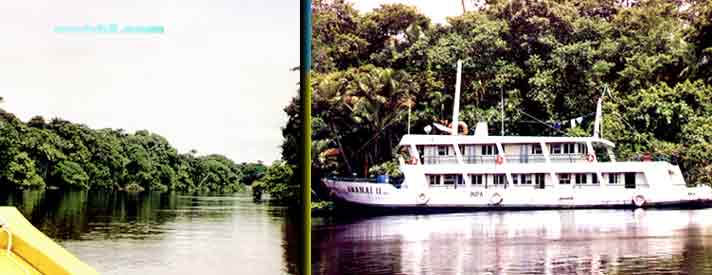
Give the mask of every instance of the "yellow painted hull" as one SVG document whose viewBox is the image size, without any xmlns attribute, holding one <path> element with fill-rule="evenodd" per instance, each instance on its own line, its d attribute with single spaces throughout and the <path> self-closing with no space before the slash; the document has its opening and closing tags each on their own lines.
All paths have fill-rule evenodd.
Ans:
<svg viewBox="0 0 712 275">
<path fill-rule="evenodd" d="M 62 275 L 66 274 L 83 275 L 99 274 L 97 271 L 80 260 L 58 244 L 38 230 L 14 207 L 0 207 L 0 220 L 4 220 L 6 224 L 4 228 L 12 233 L 12 244 L 10 253 L 7 252 L 8 242 L 8 234 L 4 231 L 0 229 L 0 274 L 6 275 L 43 274 Z"/>
</svg>

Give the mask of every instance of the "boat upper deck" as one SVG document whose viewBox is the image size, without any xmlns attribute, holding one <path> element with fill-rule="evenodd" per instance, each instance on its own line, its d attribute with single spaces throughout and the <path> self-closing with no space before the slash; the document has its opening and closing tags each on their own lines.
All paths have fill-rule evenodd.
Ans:
<svg viewBox="0 0 712 275">
<path fill-rule="evenodd" d="M 400 146 L 417 145 L 452 145 L 450 144 L 465 145 L 496 144 L 537 144 L 542 143 L 546 144 L 567 143 L 575 143 L 584 144 L 589 142 L 593 144 L 602 145 L 605 147 L 615 147 L 615 144 L 605 139 L 593 137 L 558 137 L 536 136 L 487 136 L 465 135 L 404 135 L 399 144 Z"/>
</svg>

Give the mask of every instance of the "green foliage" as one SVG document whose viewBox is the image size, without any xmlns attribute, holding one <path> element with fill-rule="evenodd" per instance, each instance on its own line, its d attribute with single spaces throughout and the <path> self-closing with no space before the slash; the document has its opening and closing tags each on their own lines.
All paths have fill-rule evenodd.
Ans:
<svg viewBox="0 0 712 275">
<path fill-rule="evenodd" d="M 2 176 L 6 184 L 22 187 L 35 187 L 44 185 L 43 179 L 39 177 L 36 172 L 34 162 L 25 152 L 16 153 L 5 166 L 2 172 Z"/>
<path fill-rule="evenodd" d="M 263 177 L 259 180 L 253 183 L 252 187 L 254 199 L 259 199 L 263 193 L 268 193 L 273 201 L 280 203 L 294 204 L 298 202 L 300 191 L 299 185 L 295 181 L 293 171 L 293 166 L 283 161 L 276 161 L 267 168 Z"/>
<path fill-rule="evenodd" d="M 239 173 L 241 176 L 241 182 L 247 185 L 251 185 L 255 181 L 263 176 L 267 168 L 264 164 L 260 163 L 243 163 L 239 169 Z"/>
<path fill-rule="evenodd" d="M 44 118 L 37 116 L 24 123 L 11 114 L 0 109 L 0 186 L 8 188 L 25 187 L 40 187 L 46 184 L 63 188 L 81 188 L 153 190 L 164 191 L 173 190 L 180 191 L 233 192 L 240 191 L 244 180 L 251 182 L 262 175 L 265 169 L 264 165 L 251 163 L 238 165 L 231 160 L 221 155 L 212 155 L 196 157 L 193 151 L 189 154 L 179 154 L 164 137 L 147 131 L 138 131 L 133 134 L 124 133 L 123 130 L 103 129 L 96 130 L 56 118 L 47 123 Z M 243 171 L 247 171 L 249 175 L 243 178 Z"/>
<path fill-rule="evenodd" d="M 378 165 L 374 165 L 374 166 L 369 168 L 369 173 L 371 176 L 382 175 L 387 175 L 391 177 L 397 177 L 402 176 L 402 173 L 399 168 L 398 163 L 395 159 L 391 161 L 385 162 Z"/>
<path fill-rule="evenodd" d="M 56 166 L 51 175 L 52 182 L 62 187 L 73 188 L 87 188 L 89 187 L 88 183 L 89 177 L 83 169 L 80 164 L 70 161 L 60 161 Z"/>
</svg>

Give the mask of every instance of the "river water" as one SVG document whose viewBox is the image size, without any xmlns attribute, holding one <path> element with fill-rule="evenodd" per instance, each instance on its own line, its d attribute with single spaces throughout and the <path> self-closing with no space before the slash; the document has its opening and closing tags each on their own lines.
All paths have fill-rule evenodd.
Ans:
<svg viewBox="0 0 712 275">
<path fill-rule="evenodd" d="M 287 240 L 297 238 L 294 223 L 289 223 L 284 208 L 253 203 L 250 194 L 241 194 L 225 196 L 199 196 L 153 193 L 131 194 L 120 192 L 90 192 L 25 191 L 13 193 L 0 193 L 0 205 L 14 205 L 39 229 L 59 243 L 79 258 L 104 274 L 293 274 L 296 269 L 297 242 Z"/>
<path fill-rule="evenodd" d="M 315 274 L 712 274 L 712 209 L 699 210 L 575 210 L 465 213 L 455 214 L 387 216 L 335 221 L 334 219 L 315 219 L 313 229 L 313 252 L 316 262 L 313 266 Z"/>
<path fill-rule="evenodd" d="M 696 210 L 570 210 L 461 213 L 447 214 L 377 216 L 354 218 L 313 218 L 313 274 L 712 274 L 712 209 Z M 149 193 L 136 194 L 96 192 L 25 191 L 12 193 L 0 192 L 0 205 L 15 205 L 38 228 L 103 274 L 295 274 L 299 227 L 287 217 L 286 208 L 253 203 L 249 194 L 213 196 Z"/>
</svg>

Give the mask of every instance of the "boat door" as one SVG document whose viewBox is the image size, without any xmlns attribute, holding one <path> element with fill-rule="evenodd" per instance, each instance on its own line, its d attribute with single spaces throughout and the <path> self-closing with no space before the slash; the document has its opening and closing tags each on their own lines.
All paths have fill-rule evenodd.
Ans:
<svg viewBox="0 0 712 275">
<path fill-rule="evenodd" d="M 575 205 L 575 200 L 576 194 L 579 188 L 573 183 L 573 174 L 557 174 L 558 181 L 556 183 L 557 187 L 555 192 L 552 193 L 557 195 L 556 196 L 558 200 L 558 205 L 562 207 L 570 207 Z"/>
<path fill-rule="evenodd" d="M 624 184 L 626 189 L 635 189 L 636 187 L 635 177 L 635 173 L 630 172 L 626 172 L 624 178 L 625 182 Z"/>
</svg>

